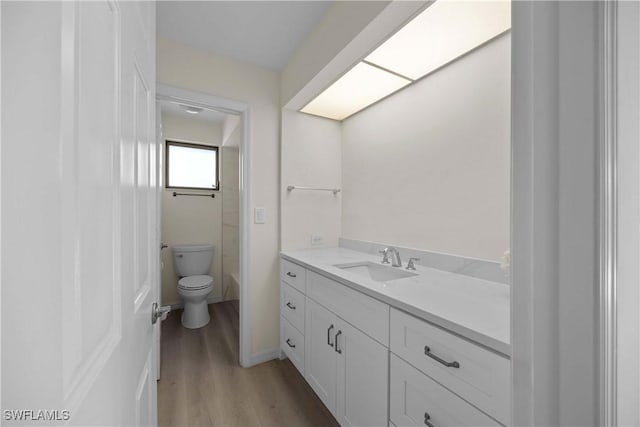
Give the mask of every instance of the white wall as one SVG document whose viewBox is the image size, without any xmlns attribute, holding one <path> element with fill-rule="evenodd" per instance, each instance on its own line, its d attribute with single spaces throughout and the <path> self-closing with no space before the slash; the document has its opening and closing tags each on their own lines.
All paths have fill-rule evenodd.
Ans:
<svg viewBox="0 0 640 427">
<path fill-rule="evenodd" d="M 162 242 L 170 246 L 162 252 L 162 259 L 164 266 L 162 272 L 162 303 L 166 305 L 180 303 L 180 298 L 177 293 L 177 277 L 175 272 L 171 247 L 176 244 L 195 243 L 211 244 L 215 246 L 214 257 L 209 275 L 214 278 L 214 288 L 209 297 L 222 297 L 222 196 L 221 192 L 216 192 L 216 198 L 183 196 L 173 197 L 172 193 L 177 190 L 164 188 L 162 192 Z M 162 114 L 162 122 L 164 138 L 168 140 L 197 143 L 215 146 L 220 146 L 222 142 L 222 129 L 220 124 L 199 120 Z"/>
<path fill-rule="evenodd" d="M 281 103 L 283 107 L 281 129 L 281 230 L 282 247 L 286 249 L 311 247 L 311 233 L 323 236 L 323 245 L 337 245 L 341 230 L 342 193 L 338 194 L 302 191 L 286 192 L 287 185 L 323 187 L 341 187 L 341 123 L 317 117 L 302 114 L 297 111 L 397 29 L 426 5 L 425 1 L 400 2 L 378 1 L 339 1 L 331 6 L 322 20 L 311 32 L 305 41 L 290 59 L 281 74 Z"/>
<path fill-rule="evenodd" d="M 509 247 L 510 201 L 510 35 L 506 34 L 383 101 L 343 121 L 342 166 L 343 201 L 342 206 L 342 235 L 347 238 L 381 242 L 420 249 L 497 261 Z"/>
<path fill-rule="evenodd" d="M 325 192 L 295 190 L 291 192 L 285 191 L 288 185 L 330 188 L 341 188 L 341 124 L 335 121 L 292 111 L 282 110 L 282 128 L 281 195 L 282 249 L 291 249 L 311 247 L 311 234 L 322 235 L 324 246 L 337 246 L 341 228 L 342 195 Z"/>
<path fill-rule="evenodd" d="M 240 171 L 238 141 L 232 142 L 231 146 L 223 146 L 221 150 L 221 166 L 222 214 L 222 260 L 223 300 L 239 299 L 239 289 L 237 281 L 232 279 L 231 275 L 238 277 L 240 260 L 239 245 L 239 222 L 240 218 L 239 205 L 239 175 Z M 239 125 L 229 139 L 242 140 L 242 129 Z"/>
<path fill-rule="evenodd" d="M 274 71 L 222 57 L 175 42 L 159 39 L 157 46 L 158 52 L 157 81 L 164 84 L 247 103 L 250 107 L 249 140 L 252 162 L 250 166 L 251 180 L 251 199 L 249 209 L 256 207 L 266 207 L 267 223 L 251 225 L 251 236 L 249 261 L 251 266 L 248 308 L 251 319 L 251 354 L 256 355 L 279 348 L 279 221 L 279 123 L 280 119 L 279 96 L 279 75 Z"/>
</svg>

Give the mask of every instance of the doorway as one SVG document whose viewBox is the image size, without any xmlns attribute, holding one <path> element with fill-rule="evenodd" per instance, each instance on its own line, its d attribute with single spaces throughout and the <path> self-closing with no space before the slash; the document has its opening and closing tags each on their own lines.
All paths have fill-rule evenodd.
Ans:
<svg viewBox="0 0 640 427">
<path fill-rule="evenodd" d="M 233 157 L 233 150 L 237 149 L 237 197 L 235 201 L 227 199 L 227 205 L 237 202 L 237 270 L 233 271 L 233 254 L 227 253 L 227 268 L 226 277 L 223 262 L 224 253 L 220 252 L 220 286 L 218 290 L 220 300 L 234 295 L 234 291 L 239 299 L 239 364 L 244 367 L 249 365 L 250 355 L 250 333 L 248 289 L 249 279 L 249 266 L 248 245 L 250 234 L 248 209 L 250 192 L 249 183 L 249 161 L 250 157 L 249 132 L 249 119 L 250 111 L 246 104 L 215 96 L 166 85 L 158 84 L 156 91 L 156 98 L 158 102 L 180 106 L 185 106 L 217 113 L 226 117 L 228 135 L 224 135 L 230 142 L 228 149 L 223 155 L 225 159 Z M 233 224 L 228 222 L 227 232 L 227 240 L 233 240 L 228 234 L 233 231 Z M 222 198 L 225 184 L 221 181 L 223 191 L 216 196 Z M 220 239 L 226 239 L 222 233 Z M 231 208 L 228 216 L 233 214 Z"/>
</svg>

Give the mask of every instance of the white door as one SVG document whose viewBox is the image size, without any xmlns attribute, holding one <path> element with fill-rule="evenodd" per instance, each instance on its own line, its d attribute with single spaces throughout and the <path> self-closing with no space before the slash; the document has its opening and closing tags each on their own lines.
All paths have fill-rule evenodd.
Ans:
<svg viewBox="0 0 640 427">
<path fill-rule="evenodd" d="M 157 265 L 155 138 L 155 5 L 151 2 L 2 2 L 2 394 L 3 424 L 32 419 L 49 425 L 56 419 L 66 419 L 75 425 L 156 425 L 156 389 L 152 355 L 154 332 L 151 322 L 151 306 L 156 297 Z"/>
<path fill-rule="evenodd" d="M 155 425 L 157 414 L 156 378 L 157 374 L 155 351 L 157 330 L 151 322 L 152 303 L 157 302 L 159 262 L 158 252 L 160 245 L 157 229 L 157 151 L 155 102 L 155 2 L 120 2 L 122 13 L 121 92 L 121 140 L 120 163 L 121 191 L 121 233 L 123 241 L 122 271 L 124 304 L 123 311 L 132 313 L 128 320 L 132 333 L 130 354 L 132 358 L 126 365 L 130 371 L 128 388 L 134 391 L 133 400 L 136 425 Z"/>
<path fill-rule="evenodd" d="M 338 331 L 337 327 L 337 319 L 335 315 L 307 297 L 306 301 L 305 342 L 305 377 L 307 381 L 331 413 L 335 415 L 336 401 L 336 356 L 334 344 L 335 336 Z"/>
<path fill-rule="evenodd" d="M 382 426 L 387 424 L 388 416 L 388 349 L 362 332 L 345 322 L 341 321 L 337 326 L 339 335 L 335 343 L 337 349 L 336 412 L 336 417 L 341 426 Z"/>
</svg>

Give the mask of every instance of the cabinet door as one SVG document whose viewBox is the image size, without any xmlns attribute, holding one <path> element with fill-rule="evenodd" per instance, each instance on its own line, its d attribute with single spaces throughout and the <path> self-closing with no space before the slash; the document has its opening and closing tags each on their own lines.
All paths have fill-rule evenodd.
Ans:
<svg viewBox="0 0 640 427">
<path fill-rule="evenodd" d="M 336 401 L 336 354 L 334 348 L 334 339 L 337 329 L 337 319 L 335 315 L 307 297 L 306 302 L 305 341 L 305 377 L 307 381 L 331 413 L 335 415 Z"/>
<path fill-rule="evenodd" d="M 336 417 L 342 426 L 387 426 L 388 418 L 388 349 L 346 322 L 340 322 L 335 340 L 335 344 L 337 351 L 337 410 Z"/>
</svg>

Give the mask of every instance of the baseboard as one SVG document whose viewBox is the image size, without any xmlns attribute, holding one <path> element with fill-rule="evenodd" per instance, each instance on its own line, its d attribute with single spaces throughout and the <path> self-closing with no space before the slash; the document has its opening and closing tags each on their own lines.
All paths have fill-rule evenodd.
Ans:
<svg viewBox="0 0 640 427">
<path fill-rule="evenodd" d="M 271 360 L 280 359 L 280 349 L 278 348 L 265 351 L 251 355 L 248 367 L 254 366 Z"/>
<path fill-rule="evenodd" d="M 222 297 L 220 296 L 211 296 L 207 298 L 207 304 L 222 302 Z M 168 305 L 170 306 L 172 311 L 177 309 L 181 309 L 185 307 L 182 301 L 178 301 L 180 302 L 173 303 Z"/>
</svg>

